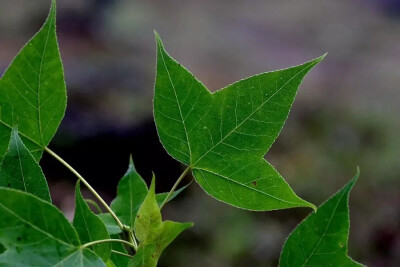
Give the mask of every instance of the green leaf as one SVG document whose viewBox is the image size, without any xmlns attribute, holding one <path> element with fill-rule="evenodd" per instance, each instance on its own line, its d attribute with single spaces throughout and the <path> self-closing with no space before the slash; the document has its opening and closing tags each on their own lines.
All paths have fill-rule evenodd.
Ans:
<svg viewBox="0 0 400 267">
<path fill-rule="evenodd" d="M 318 208 L 317 212 L 311 214 L 301 223 L 296 228 L 290 235 L 286 241 L 283 248 L 280 259 L 280 266 L 364 266 L 352 260 L 347 254 L 348 248 L 348 239 L 350 222 L 349 219 L 349 208 L 348 204 L 350 192 L 357 180 L 359 175 L 359 170 L 351 181 L 327 201 Z"/>
<path fill-rule="evenodd" d="M 87 243 L 98 240 L 110 239 L 110 237 L 106 227 L 100 218 L 99 218 L 92 212 L 82 196 L 80 190 L 80 182 L 78 181 L 76 185 L 75 197 L 76 203 L 75 213 L 73 221 L 73 225 L 78 233 L 80 239 L 82 243 Z M 102 258 L 105 263 L 110 256 L 111 252 L 111 243 L 103 243 L 92 246 L 93 251 Z"/>
<path fill-rule="evenodd" d="M 99 257 L 89 250 L 80 248 L 80 242 L 77 234 L 75 230 L 62 213 L 54 206 L 47 202 L 42 200 L 35 196 L 28 193 L 12 189 L 4 188 L 0 188 L 0 243 L 6 250 L 0 255 L 0 266 L 87 266 L 105 266 Z"/>
<path fill-rule="evenodd" d="M 51 202 L 51 199 L 48 186 L 42 170 L 29 151 L 25 146 L 20 138 L 16 129 L 12 129 L 11 138 L 9 143 L 9 147 L 1 165 L 0 174 L 0 187 L 7 187 L 16 189 L 31 193 L 46 201 Z"/>
<path fill-rule="evenodd" d="M 25 46 L 15 58 L 0 80 L 0 160 L 4 155 L 7 148 L 9 138 L 14 125 L 18 125 L 19 132 L 25 145 L 37 161 L 40 159 L 44 147 L 47 146 L 54 135 L 64 115 L 66 106 L 66 93 L 62 63 L 57 42 L 56 31 L 56 7 L 55 0 L 53 0 L 49 15 L 43 26 L 40 30 Z"/>
<path fill-rule="evenodd" d="M 97 218 L 98 216 L 102 221 L 106 227 L 107 230 L 110 236 L 111 235 L 118 234 L 122 232 L 122 230 L 117 223 L 110 213 L 100 213 L 102 214 L 97 214 Z"/>
<path fill-rule="evenodd" d="M 237 82 L 213 94 L 188 71 L 167 54 L 158 35 L 156 33 L 157 49 L 157 70 L 154 103 L 154 115 L 160 140 L 170 155 L 191 167 L 196 180 L 207 193 L 219 200 L 240 208 L 252 210 L 270 210 L 304 206 L 315 208 L 315 206 L 299 198 L 280 175 L 263 157 L 279 134 L 283 126 L 295 97 L 299 85 L 307 72 L 323 59 L 323 56 L 298 66 L 282 70 L 260 74 Z"/>
<path fill-rule="evenodd" d="M 177 196 L 182 192 L 188 187 L 192 184 L 190 183 L 186 185 L 173 192 L 167 202 L 167 203 L 174 199 Z M 162 193 L 156 194 L 156 200 L 159 206 L 161 206 L 164 201 L 168 195 L 170 193 L 166 192 L 164 193 Z"/>
<path fill-rule="evenodd" d="M 148 191 L 147 186 L 143 179 L 136 171 L 131 157 L 130 160 L 129 167 L 124 177 L 120 181 L 118 185 L 117 193 L 117 197 L 113 200 L 111 204 L 111 208 L 119 218 L 123 224 L 133 227 L 136 215 L 139 209 L 139 208 L 146 196 Z"/>
<path fill-rule="evenodd" d="M 150 189 L 136 217 L 134 228 L 136 237 L 140 242 L 137 252 L 132 259 L 129 266 L 147 267 L 156 266 L 159 258 L 163 250 L 183 231 L 188 228 L 194 225 L 191 223 L 178 223 L 170 221 L 162 221 L 160 209 L 157 203 L 155 193 L 155 179 L 153 178 Z"/>
</svg>

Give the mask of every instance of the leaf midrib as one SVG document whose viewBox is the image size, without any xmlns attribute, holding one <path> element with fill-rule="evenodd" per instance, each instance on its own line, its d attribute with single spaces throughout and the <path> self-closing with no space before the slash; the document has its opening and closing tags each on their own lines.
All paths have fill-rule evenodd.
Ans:
<svg viewBox="0 0 400 267">
<path fill-rule="evenodd" d="M 40 98 L 41 80 L 43 63 L 44 61 L 44 57 L 46 52 L 50 34 L 50 31 L 52 27 L 55 16 L 54 13 L 53 13 L 49 22 L 45 45 L 44 44 L 43 52 L 41 57 L 41 61 L 39 69 L 38 80 L 37 100 L 38 110 L 38 120 L 39 132 L 41 140 L 42 145 L 43 143 L 43 136 L 41 122 L 41 114 L 40 109 L 41 111 Z"/>
<path fill-rule="evenodd" d="M 47 236 L 52 239 L 69 247 L 75 247 L 75 246 L 64 241 L 60 239 L 59 239 L 47 232 L 46 232 L 40 228 L 35 225 L 34 225 L 28 221 L 27 221 L 11 210 L 9 209 L 1 203 L 0 202 L 0 207 L 2 208 L 10 214 L 12 215 L 24 223 L 30 226 L 36 230 Z"/>
<path fill-rule="evenodd" d="M 318 248 L 330 225 L 338 207 L 340 203 L 343 198 L 347 193 L 348 192 L 343 192 L 341 197 L 339 199 L 334 209 L 327 225 L 324 230 L 323 234 L 320 237 L 317 243 L 312 251 L 309 255 L 306 260 L 303 264 L 302 267 L 304 267 L 307 263 L 313 256 L 317 248 Z"/>
<path fill-rule="evenodd" d="M 301 73 L 311 66 L 309 65 L 302 69 L 297 73 L 293 76 L 283 85 L 276 91 L 266 100 L 258 107 L 238 125 L 237 125 L 226 135 L 201 156 L 195 163 L 191 164 L 193 169 L 195 167 L 197 163 L 213 150 L 227 138 L 239 128 L 252 116 L 261 108 L 267 103 L 278 93 L 290 82 Z"/>
<path fill-rule="evenodd" d="M 23 133 L 19 131 L 18 134 L 22 136 L 30 141 L 36 145 L 42 148 L 43 150 L 44 146 L 40 144 L 36 141 L 29 137 Z M 0 123 L 1 123 L 5 126 L 12 130 L 13 128 L 2 120 L 0 118 Z"/>
<path fill-rule="evenodd" d="M 164 57 L 163 52 L 161 49 L 161 47 L 158 48 L 164 67 L 166 71 L 170 82 L 173 89 L 177 105 L 180 113 L 180 117 L 183 125 L 186 139 L 188 144 L 189 154 L 189 160 L 191 163 L 192 158 L 190 142 L 189 143 L 188 133 L 185 122 L 182 112 L 180 104 L 177 96 L 175 87 L 173 83 L 167 66 Z"/>
<path fill-rule="evenodd" d="M 47 33 L 46 40 L 41 58 L 41 61 L 39 69 L 38 78 L 38 84 L 37 88 L 38 88 L 37 92 L 35 92 L 37 95 L 37 102 L 38 108 L 37 106 L 38 119 L 39 135 L 41 140 L 41 144 L 39 144 L 39 142 L 34 140 L 23 133 L 21 132 L 18 133 L 33 143 L 42 148 L 44 147 L 43 138 L 43 136 L 41 124 L 41 116 L 40 111 L 41 107 L 40 102 L 40 93 L 41 83 L 42 69 L 44 58 L 44 56 L 46 52 L 50 34 L 51 26 L 53 23 L 55 17 L 52 13 L 49 23 L 49 25 Z M 13 127 L 9 125 L 0 118 L 0 123 L 1 123 L 5 126 L 11 129 L 13 129 Z M 21 77 L 24 83 L 26 83 L 24 79 L 17 68 L 16 69 L 17 71 Z"/>
<path fill-rule="evenodd" d="M 196 167 L 194 167 L 193 170 L 195 170 L 204 171 L 209 173 L 220 177 L 226 180 L 234 183 L 244 187 L 247 189 L 249 189 L 261 194 L 265 195 L 269 197 L 285 203 L 297 205 L 300 205 L 304 203 L 291 202 L 286 200 L 284 200 L 279 198 L 268 193 L 257 189 L 246 185 L 230 178 L 221 174 L 217 173 L 207 169 Z M 232 194 L 233 196 L 233 191 Z"/>
</svg>

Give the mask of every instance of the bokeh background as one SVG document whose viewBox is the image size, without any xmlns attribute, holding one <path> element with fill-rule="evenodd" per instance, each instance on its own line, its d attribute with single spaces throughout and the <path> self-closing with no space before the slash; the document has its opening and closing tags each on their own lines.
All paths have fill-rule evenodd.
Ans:
<svg viewBox="0 0 400 267">
<path fill-rule="evenodd" d="M 290 116 L 280 136 L 266 157 L 278 170 L 301 197 L 319 205 L 348 181 L 360 165 L 361 177 L 351 196 L 351 232 L 349 240 L 349 254 L 355 259 L 370 266 L 400 266 L 400 140 L 400 2 L 396 0 L 346 0 L 324 1 L 319 0 L 251 1 L 228 0 L 212 1 L 146 0 L 58 0 L 58 32 L 69 97 L 66 116 L 50 147 L 60 154 L 88 179 L 110 202 L 115 195 L 117 183 L 127 168 L 129 154 L 132 153 L 138 170 L 149 183 L 152 170 L 157 174 L 159 192 L 168 191 L 182 170 L 182 166 L 166 154 L 158 140 L 152 116 L 152 102 L 155 62 L 154 28 L 159 32 L 170 54 L 197 76 L 212 91 L 250 75 L 300 64 L 328 52 L 327 58 L 307 76 L 301 86 Z M 163 212 L 165 218 L 195 222 L 195 227 L 181 235 L 164 253 L 159 266 L 277 266 L 282 245 L 288 234 L 311 210 L 301 209 L 256 213 L 236 209 L 211 199 L 194 183 L 183 194 L 168 205 Z M 0 74 L 4 70 L 21 47 L 41 26 L 48 12 L 50 0 L 0 0 Z M 69 217 L 73 216 L 74 202 L 73 189 L 76 179 L 55 160 L 45 155 L 41 163 L 49 180 L 54 201 Z"/>
</svg>

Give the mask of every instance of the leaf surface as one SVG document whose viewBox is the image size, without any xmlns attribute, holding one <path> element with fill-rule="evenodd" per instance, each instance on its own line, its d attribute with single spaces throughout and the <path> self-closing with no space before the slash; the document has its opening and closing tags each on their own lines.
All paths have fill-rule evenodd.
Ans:
<svg viewBox="0 0 400 267">
<path fill-rule="evenodd" d="M 213 94 L 188 71 L 167 54 L 160 39 L 156 33 L 157 49 L 157 70 L 154 103 L 154 115 L 160 140 L 170 155 L 191 167 L 196 180 L 207 193 L 219 200 L 240 208 L 255 210 L 269 210 L 296 207 L 315 207 L 297 196 L 281 176 L 263 157 L 279 134 L 283 126 L 295 97 L 299 85 L 307 72 L 323 59 L 323 56 L 298 66 L 282 70 L 260 74 L 237 82 Z"/>
<path fill-rule="evenodd" d="M 51 202 L 51 199 L 48 186 L 45 178 L 40 166 L 35 160 L 32 155 L 23 143 L 19 136 L 18 131 L 14 128 L 12 131 L 8 149 L 1 165 L 0 174 L 0 187 L 8 187 L 27 192 L 33 194 L 46 201 Z"/>
<path fill-rule="evenodd" d="M 280 259 L 280 266 L 364 266 L 352 260 L 347 254 L 348 248 L 348 239 L 350 223 L 349 218 L 349 208 L 348 204 L 350 192 L 357 180 L 359 175 L 359 170 L 351 181 L 327 201 L 318 208 L 317 212 L 310 215 L 301 223 L 297 227 L 289 236 L 284 245 Z"/>
<path fill-rule="evenodd" d="M 64 115 L 66 106 L 66 93 L 62 63 L 57 42 L 56 31 L 56 7 L 55 0 L 53 0 L 49 15 L 43 26 L 39 31 L 24 47 L 18 54 L 5 72 L 0 81 L 0 160 L 4 155 L 7 148 L 9 138 L 13 127 L 18 124 L 18 129 L 24 143 L 37 161 L 40 159 L 44 147 L 47 146 L 54 135 Z"/>
<path fill-rule="evenodd" d="M 99 257 L 89 250 L 80 248 L 80 242 L 76 231 L 61 212 L 54 206 L 29 193 L 6 188 L 0 188 L 0 244 L 6 249 L 0 256 L 0 266 L 77 266 L 81 267 L 86 266 L 105 266 Z"/>
<path fill-rule="evenodd" d="M 108 231 L 109 235 L 113 235 L 118 234 L 122 232 L 122 230 L 116 222 L 114 218 L 112 217 L 110 213 L 103 213 L 95 215 L 100 218 L 106 227 L 107 231 Z"/>
<path fill-rule="evenodd" d="M 75 213 L 73 221 L 73 225 L 75 228 L 82 243 L 86 243 L 98 240 L 110 239 L 110 237 L 106 227 L 102 220 L 93 213 L 83 198 L 80 191 L 80 182 L 78 181 L 76 185 L 75 194 L 75 201 L 76 205 L 75 209 Z M 91 249 L 98 255 L 106 262 L 110 256 L 111 252 L 111 243 L 102 243 L 100 244 L 94 245 Z"/>
<path fill-rule="evenodd" d="M 140 242 L 137 252 L 134 256 L 128 266 L 143 267 L 155 267 L 162 252 L 181 232 L 194 225 L 191 223 L 178 223 L 170 221 L 162 221 L 160 209 L 156 200 L 155 189 L 155 179 L 153 178 L 150 189 L 136 217 L 134 228 L 136 237 Z"/>
<path fill-rule="evenodd" d="M 120 181 L 118 185 L 117 193 L 117 197 L 113 200 L 111 204 L 111 208 L 119 218 L 123 224 L 133 227 L 135 220 L 135 218 L 140 206 L 144 200 L 147 194 L 148 190 L 147 186 L 145 182 L 135 169 L 133 162 L 131 157 L 129 167 L 125 175 Z"/>
<path fill-rule="evenodd" d="M 136 170 L 132 159 L 131 157 L 127 172 L 119 182 L 117 192 L 117 197 L 111 202 L 111 208 L 122 222 L 129 227 L 133 227 L 137 213 L 148 193 L 148 188 L 144 180 Z M 99 216 L 106 225 L 110 233 L 115 234 L 120 233 L 119 226 L 111 216 L 112 215 L 104 213 Z M 159 205 L 161 205 L 169 193 L 164 193 L 156 194 L 156 198 Z M 173 192 L 168 202 L 173 199 L 190 185 L 189 184 Z"/>
</svg>

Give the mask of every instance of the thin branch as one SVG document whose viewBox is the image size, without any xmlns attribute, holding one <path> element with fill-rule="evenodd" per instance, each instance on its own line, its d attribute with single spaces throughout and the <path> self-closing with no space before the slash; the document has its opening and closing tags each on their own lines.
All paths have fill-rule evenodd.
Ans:
<svg viewBox="0 0 400 267">
<path fill-rule="evenodd" d="M 91 186 L 77 171 L 54 152 L 47 147 L 44 147 L 45 151 L 49 153 L 51 155 L 66 167 L 76 176 L 77 176 L 80 181 L 86 186 L 99 201 L 111 215 L 117 223 L 122 230 L 125 230 L 126 228 L 119 219 L 116 215 L 102 198 Z"/>
<path fill-rule="evenodd" d="M 84 199 L 86 203 L 91 205 L 96 208 L 96 209 L 98 213 L 102 213 L 102 211 L 98 204 L 94 200 L 90 199 Z"/>
<path fill-rule="evenodd" d="M 133 243 L 135 251 L 137 251 L 137 247 L 138 247 L 135 236 L 134 236 L 133 232 L 129 230 L 128 232 L 129 240 L 132 244 Z"/>
<path fill-rule="evenodd" d="M 79 248 L 84 249 L 90 247 L 94 245 L 105 243 L 111 242 L 115 242 L 122 243 L 126 245 L 134 248 L 135 249 L 136 249 L 133 244 L 127 241 L 120 239 L 104 239 L 102 240 L 98 240 L 86 243 L 86 244 L 81 245 L 81 247 Z"/>
<path fill-rule="evenodd" d="M 117 254 L 131 258 L 132 258 L 132 255 L 127 254 L 119 251 L 113 250 L 111 250 L 111 252 Z"/>
<path fill-rule="evenodd" d="M 179 184 L 191 169 L 190 165 L 189 168 L 188 166 L 177 180 L 170 191 L 167 196 L 163 202 L 160 207 L 160 211 L 168 201 L 173 193 L 176 189 Z"/>
</svg>

